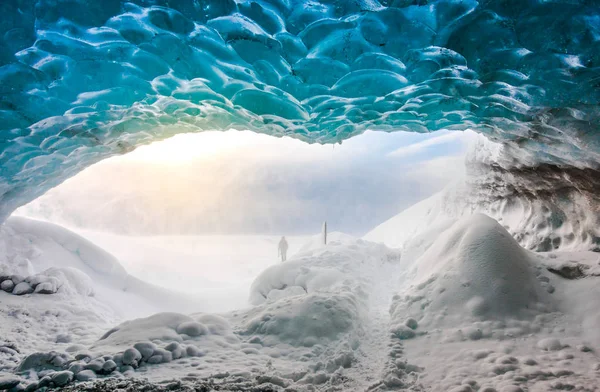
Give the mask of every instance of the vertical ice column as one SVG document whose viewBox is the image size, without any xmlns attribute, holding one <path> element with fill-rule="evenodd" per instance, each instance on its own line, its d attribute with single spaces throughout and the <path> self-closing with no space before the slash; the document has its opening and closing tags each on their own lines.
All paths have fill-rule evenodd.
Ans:
<svg viewBox="0 0 600 392">
<path fill-rule="evenodd" d="M 323 244 L 326 245 L 327 243 L 327 223 L 326 220 L 323 224 L 322 231 Z"/>
</svg>

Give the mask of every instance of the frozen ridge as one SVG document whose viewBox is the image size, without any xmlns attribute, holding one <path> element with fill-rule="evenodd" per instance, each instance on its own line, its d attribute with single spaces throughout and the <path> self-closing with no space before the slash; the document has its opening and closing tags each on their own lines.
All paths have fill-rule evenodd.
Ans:
<svg viewBox="0 0 600 392">
<path fill-rule="evenodd" d="M 67 390 L 80 391 L 146 388 L 152 391 L 174 390 L 317 391 L 472 391 L 503 392 L 563 390 L 596 391 L 600 378 L 600 335 L 595 327 L 600 320 L 599 261 L 593 252 L 555 252 L 536 254 L 521 248 L 503 227 L 487 216 L 476 213 L 429 234 L 433 239 L 419 252 L 402 254 L 382 245 L 344 235 L 323 247 L 311 241 L 287 262 L 270 267 L 257 277 L 250 291 L 250 308 L 218 315 L 185 311 L 175 313 L 154 296 L 154 309 L 137 318 L 117 314 L 114 303 L 151 298 L 157 291 L 111 291 L 94 275 L 94 297 L 59 288 L 56 294 L 19 296 L 0 292 L 2 302 L 8 301 L 8 308 L 0 314 L 3 340 L 0 344 L 0 385 L 17 384 L 30 390 L 46 386 L 68 386 Z M 62 246 L 82 249 L 83 239 L 60 229 Z M 42 255 L 52 248 L 60 261 L 71 251 L 33 240 Z M 14 227 L 33 229 L 42 230 L 36 223 L 19 218 Z M 47 237 L 57 239 L 54 225 L 43 225 Z M 18 254 L 27 255 L 31 242 L 21 242 Z M 21 238 L 4 231 L 2 241 Z M 34 270 L 41 261 L 33 257 L 30 261 Z M 14 270 L 22 262 L 4 264 Z M 102 262 L 102 255 L 96 254 L 95 262 Z M 3 230 L 11 229 L 12 219 Z"/>
<path fill-rule="evenodd" d="M 336 143 L 367 130 L 427 132 L 443 129 L 460 130 L 471 129 L 529 154 L 534 166 L 543 163 L 557 166 L 598 169 L 600 146 L 598 78 L 600 74 L 600 4 L 594 0 L 477 1 L 473 0 L 136 0 L 38 0 L 30 1 L 6 0 L 1 3 L 0 44 L 0 166 L 0 220 L 70 176 L 101 159 L 180 132 L 209 130 L 246 129 L 278 136 L 292 136 L 309 142 Z"/>
</svg>

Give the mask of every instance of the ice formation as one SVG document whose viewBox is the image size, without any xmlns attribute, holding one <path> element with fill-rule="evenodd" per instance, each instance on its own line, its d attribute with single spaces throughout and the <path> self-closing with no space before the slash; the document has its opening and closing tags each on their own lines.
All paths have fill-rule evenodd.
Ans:
<svg viewBox="0 0 600 392">
<path fill-rule="evenodd" d="M 312 142 L 337 142 L 366 130 L 429 132 L 440 129 L 473 129 L 491 138 L 523 149 L 534 162 L 598 169 L 599 153 L 600 4 L 595 0 L 511 1 L 440 0 L 418 1 L 390 0 L 267 0 L 245 1 L 223 0 L 138 0 L 130 1 L 47 0 L 27 1 L 2 1 L 0 31 L 0 110 L 1 218 L 89 164 L 111 155 L 127 152 L 138 145 L 179 132 L 212 129 L 248 129 L 279 136 L 288 135 Z"/>
<path fill-rule="evenodd" d="M 411 252 L 419 252 L 431 242 L 431 233 L 450 226 L 456 219 L 479 212 L 493 217 L 525 248 L 541 252 L 553 250 L 575 250 L 586 249 L 600 251 L 600 175 L 597 171 L 547 165 L 538 165 L 511 167 L 507 161 L 523 151 L 507 151 L 507 146 L 494 143 L 480 136 L 478 143 L 473 146 L 466 161 L 467 176 L 457 180 L 441 192 L 422 201 L 384 222 L 366 235 L 366 239 L 379 242 Z"/>
</svg>

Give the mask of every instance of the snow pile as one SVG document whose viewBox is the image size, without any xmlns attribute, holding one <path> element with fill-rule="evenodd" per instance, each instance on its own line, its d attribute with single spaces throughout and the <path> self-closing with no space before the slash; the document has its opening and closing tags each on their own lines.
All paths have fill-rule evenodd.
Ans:
<svg viewBox="0 0 600 392">
<path fill-rule="evenodd" d="M 546 303 L 545 295 L 535 276 L 535 270 L 526 251 L 514 240 L 506 230 L 490 217 L 480 214 L 476 214 L 459 221 L 439 236 L 435 242 L 415 263 L 415 295 L 425 297 L 421 300 L 409 299 L 412 307 L 422 309 L 422 304 L 430 318 L 433 313 L 443 311 L 461 321 L 470 316 L 486 318 L 495 317 L 518 317 L 529 311 L 540 308 L 541 303 Z"/>
<path fill-rule="evenodd" d="M 318 245 L 317 241 L 322 237 L 311 239 L 292 260 L 269 268 L 257 277 L 251 288 L 250 302 L 257 306 L 249 311 L 250 319 L 247 323 L 246 334 L 258 333 L 265 335 L 272 335 L 295 346 L 312 346 L 318 342 L 335 339 L 338 335 L 361 327 L 369 294 L 376 283 L 374 276 L 383 263 L 398 262 L 399 256 L 384 246 L 354 239 L 350 236 L 342 233 L 332 233 L 332 240 L 326 245 Z M 374 269 L 369 274 L 364 270 L 370 268 Z"/>
<path fill-rule="evenodd" d="M 414 262 L 411 286 L 402 294 L 395 296 L 391 309 L 392 319 L 396 321 L 391 331 L 402 339 L 415 337 L 413 330 L 424 333 L 428 328 L 447 328 L 465 325 L 469 326 L 465 333 L 468 338 L 475 339 L 504 333 L 502 323 L 494 323 L 500 320 L 532 320 L 538 315 L 552 309 L 549 295 L 536 277 L 539 273 L 526 250 L 520 247 L 507 231 L 491 218 L 481 214 L 475 214 L 459 221 L 442 233 L 428 250 Z M 530 327 L 527 322 L 514 321 L 523 327 L 518 334 L 524 334 L 541 328 L 537 323 Z M 471 328 L 471 325 L 486 326 L 483 328 Z"/>
<path fill-rule="evenodd" d="M 25 277 L 18 275 L 10 275 L 5 272 L 0 272 L 0 287 L 3 291 L 11 293 L 15 295 L 34 294 L 53 294 L 59 291 L 77 294 L 85 296 L 94 296 L 93 284 L 89 276 L 78 270 L 70 267 L 64 268 L 60 268 L 52 267 L 38 274 Z M 0 265 L 0 270 L 8 270 L 7 265 Z"/>
<path fill-rule="evenodd" d="M 264 335 L 266 343 L 278 341 L 286 342 L 294 346 L 303 346 L 310 347 L 328 340 L 336 340 L 340 334 L 351 331 L 360 325 L 361 317 L 359 302 L 356 296 L 349 292 L 325 293 L 291 296 L 287 298 L 279 298 L 275 303 L 260 307 L 250 313 L 250 319 L 247 324 L 244 333 L 250 335 L 255 334 Z"/>
<path fill-rule="evenodd" d="M 535 254 L 523 249 L 499 223 L 483 214 L 473 214 L 436 233 L 435 239 L 416 260 L 405 260 L 409 278 L 392 300 L 390 330 L 395 340 L 402 343 L 404 353 L 416 365 L 425 369 L 419 380 L 431 390 L 456 391 L 500 391 L 595 390 L 600 374 L 594 351 L 600 341 L 596 326 L 599 319 L 598 283 L 593 275 L 599 260 L 592 252 Z M 575 259 L 580 263 L 565 261 Z"/>
</svg>

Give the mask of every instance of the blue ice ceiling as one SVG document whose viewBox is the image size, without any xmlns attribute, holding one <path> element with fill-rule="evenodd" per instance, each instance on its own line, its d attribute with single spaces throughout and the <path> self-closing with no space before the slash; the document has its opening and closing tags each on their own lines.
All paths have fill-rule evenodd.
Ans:
<svg viewBox="0 0 600 392">
<path fill-rule="evenodd" d="M 521 148 L 540 162 L 598 168 L 600 157 L 600 0 L 267 0 L 245 1 L 223 0 L 1 0 L 0 5 L 0 218 L 91 163 L 175 133 L 212 129 L 249 129 L 278 136 L 289 135 L 311 142 L 336 142 L 367 130 L 428 132 L 443 129 L 472 129 Z"/>
</svg>

